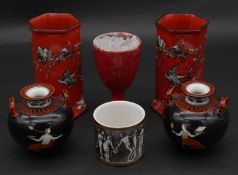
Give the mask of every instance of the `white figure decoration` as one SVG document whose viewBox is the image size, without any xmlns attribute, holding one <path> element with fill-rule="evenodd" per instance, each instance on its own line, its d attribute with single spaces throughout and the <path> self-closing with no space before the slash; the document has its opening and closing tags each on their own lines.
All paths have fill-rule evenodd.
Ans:
<svg viewBox="0 0 238 175">
<path fill-rule="evenodd" d="M 137 131 L 138 133 L 137 129 L 132 136 L 133 146 L 135 150 L 136 153 L 136 150 L 138 143 Z"/>
<path fill-rule="evenodd" d="M 96 146 L 97 148 L 98 146 L 101 158 L 103 158 L 103 146 L 104 138 L 105 136 L 104 131 L 101 131 L 98 129 L 97 141 Z"/>
<path fill-rule="evenodd" d="M 111 136 L 107 136 L 107 137 L 103 144 L 104 156 L 105 160 L 108 161 L 110 160 L 110 155 L 112 150 L 114 153 L 117 153 L 117 149 L 116 151 L 113 145 Z"/>
<path fill-rule="evenodd" d="M 136 151 L 134 146 L 132 142 L 131 143 L 131 139 L 130 136 L 126 135 L 123 133 L 119 135 L 121 136 L 121 138 L 120 142 L 117 147 L 117 148 L 121 146 L 122 143 L 125 145 L 126 149 L 130 152 L 128 156 L 128 161 L 133 160 L 136 155 Z"/>
<path fill-rule="evenodd" d="M 173 133 L 178 136 L 181 137 L 183 146 L 188 146 L 194 149 L 198 149 L 205 148 L 205 146 L 201 143 L 198 141 L 192 138 L 194 138 L 206 132 L 203 131 L 206 129 L 206 126 L 201 126 L 197 127 L 195 131 L 194 130 L 194 134 L 192 134 L 188 131 L 190 124 L 186 123 L 183 123 L 181 128 L 183 129 L 179 132 L 174 131 L 174 125 L 172 122 L 171 125 L 172 133 Z"/>
<path fill-rule="evenodd" d="M 139 157 L 141 157 L 143 153 L 143 149 L 144 135 L 144 128 L 141 128 L 138 138 L 139 144 L 139 148 L 138 146 L 139 152 Z"/>
<path fill-rule="evenodd" d="M 108 135 L 103 131 L 99 129 L 97 129 L 97 136 L 96 147 L 98 150 L 101 158 L 106 160 L 107 161 L 111 161 L 114 159 L 112 158 L 114 154 L 118 154 L 120 151 L 123 155 L 125 153 L 123 149 L 118 150 L 119 147 L 128 150 L 125 152 L 129 151 L 129 153 L 126 158 L 126 161 L 130 161 L 135 160 L 142 156 L 143 142 L 144 133 L 144 129 L 142 128 L 135 130 L 132 134 L 126 133 L 120 133 L 119 136 L 119 142 L 115 148 L 113 144 L 112 136 Z M 125 147 L 121 147 L 122 145 Z"/>
<path fill-rule="evenodd" d="M 41 137 L 37 138 L 34 136 L 28 136 L 29 139 L 40 143 L 35 144 L 31 144 L 28 149 L 31 150 L 35 150 L 35 151 L 39 150 L 43 148 L 50 148 L 53 142 L 63 136 L 63 134 L 61 134 L 55 137 L 51 135 L 51 130 L 50 128 L 46 128 L 44 131 L 43 135 Z M 42 133 L 42 132 L 35 129 L 31 126 L 29 126 L 27 127 L 31 130 L 33 130 L 37 132 Z"/>
</svg>

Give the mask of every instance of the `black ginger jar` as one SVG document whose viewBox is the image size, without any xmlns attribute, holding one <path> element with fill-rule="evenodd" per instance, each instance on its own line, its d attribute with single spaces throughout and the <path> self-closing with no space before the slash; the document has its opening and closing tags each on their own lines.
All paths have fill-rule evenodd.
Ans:
<svg viewBox="0 0 238 175">
<path fill-rule="evenodd" d="M 173 87 L 169 89 L 167 95 L 167 105 L 164 111 L 164 126 L 166 131 L 170 137 L 175 143 L 183 148 L 194 150 L 199 150 L 209 148 L 222 139 L 227 129 L 228 124 L 229 120 L 228 107 L 228 97 L 222 97 L 219 99 L 213 96 L 215 89 L 213 85 L 203 81 L 194 80 L 184 83 L 181 87 L 182 93 L 177 94 L 173 94 Z"/>
<path fill-rule="evenodd" d="M 31 84 L 21 89 L 20 94 L 23 98 L 18 104 L 15 104 L 15 101 L 13 97 L 9 97 L 9 109 L 10 111 L 8 119 L 8 126 L 11 134 L 14 139 L 23 147 L 28 151 L 37 152 L 41 152 L 50 151 L 56 148 L 59 148 L 65 141 L 69 136 L 72 130 L 73 126 L 73 114 L 71 109 L 68 105 L 68 94 L 66 90 L 62 92 L 62 96 L 53 96 L 55 88 L 49 84 L 37 83 L 35 84 Z"/>
</svg>

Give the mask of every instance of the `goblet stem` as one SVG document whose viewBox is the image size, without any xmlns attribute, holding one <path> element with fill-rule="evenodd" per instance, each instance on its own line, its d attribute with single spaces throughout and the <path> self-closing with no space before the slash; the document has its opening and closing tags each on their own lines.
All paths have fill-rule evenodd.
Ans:
<svg viewBox="0 0 238 175">
<path fill-rule="evenodd" d="M 112 92 L 112 101 L 121 100 L 125 100 L 125 96 L 124 93 L 120 93 L 116 92 L 118 93 Z"/>
</svg>

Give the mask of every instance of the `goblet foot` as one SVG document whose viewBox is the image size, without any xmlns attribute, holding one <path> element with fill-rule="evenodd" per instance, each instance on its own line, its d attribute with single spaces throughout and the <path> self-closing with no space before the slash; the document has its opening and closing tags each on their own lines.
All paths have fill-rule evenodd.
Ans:
<svg viewBox="0 0 238 175">
<path fill-rule="evenodd" d="M 114 101 L 121 100 L 125 100 L 125 94 L 123 93 L 116 93 L 112 92 L 112 95 L 111 100 Z"/>
</svg>

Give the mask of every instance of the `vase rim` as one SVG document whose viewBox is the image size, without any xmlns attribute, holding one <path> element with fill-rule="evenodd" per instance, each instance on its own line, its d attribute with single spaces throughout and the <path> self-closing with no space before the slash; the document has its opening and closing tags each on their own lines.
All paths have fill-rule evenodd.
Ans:
<svg viewBox="0 0 238 175">
<path fill-rule="evenodd" d="M 161 16 L 156 20 L 155 25 L 158 26 L 159 26 L 170 32 L 175 34 L 178 33 L 198 33 L 200 32 L 208 26 L 209 22 L 209 20 L 205 18 L 198 15 L 192 14 L 188 14 L 190 13 L 186 14 L 178 13 L 179 14 L 167 13 L 169 14 L 165 14 Z M 173 17 L 177 16 L 175 17 L 182 16 L 189 16 L 194 18 L 198 18 L 197 19 L 202 21 L 203 19 L 204 23 L 204 24 L 199 27 L 195 29 L 172 29 L 172 28 L 161 23 L 161 20 L 169 16 Z"/>
<path fill-rule="evenodd" d="M 211 84 L 207 82 L 199 80 L 193 80 L 189 81 L 185 83 L 181 86 L 181 89 L 184 94 L 188 96 L 194 97 L 198 97 L 199 99 L 199 97 L 203 98 L 204 97 L 208 97 L 213 95 L 215 91 L 215 87 Z"/>
<path fill-rule="evenodd" d="M 79 20 L 72 15 L 73 14 L 67 13 L 45 13 L 30 19 L 28 22 L 30 29 L 35 32 L 44 33 L 64 33 L 69 31 L 81 25 Z M 70 24 L 66 26 L 53 29 L 54 28 L 49 28 L 41 26 L 38 26 L 40 25 L 36 23 L 43 19 L 40 18 L 49 18 L 50 16 L 53 17 L 57 17 L 64 16 L 72 20 Z"/>
<path fill-rule="evenodd" d="M 143 123 L 145 116 L 145 112 L 143 108 L 139 105 L 135 103 L 127 101 L 112 101 L 103 104 L 99 106 L 94 110 L 93 117 L 96 124 L 102 127 L 114 130 L 122 130 L 132 128 L 137 126 Z"/>
<path fill-rule="evenodd" d="M 41 83 L 32 83 L 34 84 L 30 84 L 24 87 L 20 90 L 20 94 L 24 99 L 32 101 L 43 100 L 48 99 L 54 94 L 55 90 L 54 86 L 50 85 L 51 84 Z"/>
<path fill-rule="evenodd" d="M 108 33 L 104 33 L 99 35 L 94 38 L 93 43 L 93 47 L 103 52 L 114 54 L 126 53 L 131 52 L 137 50 L 141 47 L 141 41 L 140 37 L 137 36 L 137 35 L 127 32 L 106 32 Z M 101 47 L 100 47 L 96 44 L 96 40 L 105 36 L 111 36 L 109 35 L 119 36 L 120 38 L 120 34 L 122 36 L 128 36 L 135 37 L 135 38 L 138 42 L 138 43 L 135 48 L 133 48 L 125 50 L 108 50 L 104 49 Z"/>
</svg>

